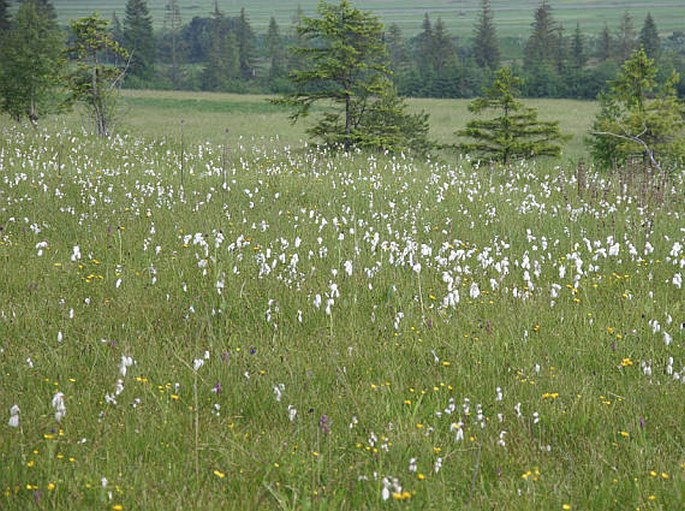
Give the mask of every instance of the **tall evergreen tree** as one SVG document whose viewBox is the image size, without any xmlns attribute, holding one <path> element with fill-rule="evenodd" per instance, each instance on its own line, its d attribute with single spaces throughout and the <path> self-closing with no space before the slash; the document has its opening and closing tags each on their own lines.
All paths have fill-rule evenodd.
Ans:
<svg viewBox="0 0 685 511">
<path fill-rule="evenodd" d="M 317 17 L 304 17 L 298 31 L 305 41 L 311 43 L 293 50 L 305 57 L 306 69 L 293 71 L 292 78 L 297 91 L 277 101 L 297 108 L 293 120 L 309 114 L 312 105 L 320 101 L 334 104 L 335 108 L 326 112 L 308 132 L 328 146 L 348 148 L 355 147 L 391 150 L 399 150 L 409 147 L 427 150 L 427 116 L 408 114 L 404 103 L 396 94 L 389 75 L 387 51 L 383 39 L 383 27 L 377 17 L 355 8 L 346 0 L 342 0 L 337 4 L 320 3 Z"/>
<path fill-rule="evenodd" d="M 477 115 L 494 110 L 495 116 L 470 120 L 465 129 L 456 133 L 472 140 L 458 145 L 461 150 L 479 160 L 502 162 L 506 164 L 514 160 L 545 155 L 558 156 L 561 151 L 560 143 L 566 138 L 561 134 L 558 122 L 548 122 L 538 121 L 536 109 L 525 107 L 517 98 L 521 81 L 508 66 L 498 69 L 493 85 L 486 89 L 484 96 L 476 99 L 469 104 L 469 111 Z"/>
<path fill-rule="evenodd" d="M 43 4 L 30 0 L 21 4 L 9 27 L 3 35 L 0 47 L 0 110 L 8 113 L 17 121 L 27 117 L 34 125 L 45 114 L 57 111 L 64 105 L 64 95 L 60 90 L 60 85 L 63 81 L 62 71 L 64 64 L 62 57 L 62 49 L 64 42 L 63 34 Z"/>
<path fill-rule="evenodd" d="M 146 0 L 128 0 L 123 25 L 123 46 L 131 53 L 128 74 L 144 79 L 150 79 L 154 77 L 156 57 L 156 46 L 151 17 Z"/>
<path fill-rule="evenodd" d="M 598 46 L 597 53 L 597 57 L 600 62 L 604 62 L 612 58 L 613 52 L 614 42 L 608 24 L 605 23 L 603 28 L 599 36 Z"/>
<path fill-rule="evenodd" d="M 618 77 L 612 82 L 608 93 L 601 95 L 600 100 L 601 109 L 593 125 L 590 143 L 594 159 L 600 165 L 607 168 L 613 165 L 621 165 L 633 157 L 640 157 L 657 166 L 665 164 L 678 165 L 685 163 L 685 108 L 678 100 L 674 86 L 679 80 L 677 73 L 673 73 L 665 85 L 659 89 L 656 79 L 658 70 L 653 59 L 649 58 L 644 49 L 640 47 L 623 65 Z"/>
<path fill-rule="evenodd" d="M 640 45 L 644 48 L 646 55 L 650 58 L 658 61 L 661 53 L 661 43 L 658 31 L 655 22 L 650 13 L 648 13 L 644 21 L 639 38 Z"/>
<path fill-rule="evenodd" d="M 415 55 L 417 62 L 417 68 L 421 77 L 427 82 L 432 81 L 434 67 L 433 63 L 434 41 L 433 27 L 428 13 L 425 13 L 422 25 L 422 31 L 416 36 L 416 50 Z"/>
<path fill-rule="evenodd" d="M 400 27 L 397 23 L 393 23 L 389 26 L 385 35 L 385 39 L 388 51 L 390 63 L 390 68 L 396 76 L 397 75 L 407 70 L 409 64 L 409 60 L 407 46 Z"/>
<path fill-rule="evenodd" d="M 210 40 L 210 48 L 202 74 L 202 89 L 212 91 L 227 91 L 231 82 L 239 77 L 239 60 L 237 39 L 235 33 L 229 30 L 224 13 L 218 9 L 218 2 L 215 1 L 215 7 L 212 17 Z"/>
<path fill-rule="evenodd" d="M 41 13 L 46 15 L 51 21 L 56 22 L 57 20 L 57 13 L 54 6 L 50 0 L 19 0 L 20 5 L 21 4 L 29 2 L 33 2 Z"/>
<path fill-rule="evenodd" d="M 252 29 L 246 14 L 245 8 L 241 8 L 240 15 L 237 21 L 236 30 L 235 29 L 239 56 L 239 66 L 241 74 L 244 79 L 251 79 L 255 77 L 255 35 Z"/>
<path fill-rule="evenodd" d="M 617 34 L 617 56 L 620 62 L 627 60 L 636 48 L 636 40 L 637 38 L 635 29 L 633 19 L 629 12 L 625 11 L 620 21 Z"/>
<path fill-rule="evenodd" d="M 266 46 L 268 57 L 270 62 L 269 75 L 269 80 L 276 80 L 283 77 L 287 72 L 285 50 L 283 44 L 283 39 L 280 33 L 280 29 L 274 17 L 271 17 L 268 28 L 266 39 Z"/>
<path fill-rule="evenodd" d="M 116 11 L 113 11 L 110 26 L 110 32 L 113 38 L 119 45 L 123 45 L 124 42 L 123 29 L 120 19 L 118 16 Z"/>
<path fill-rule="evenodd" d="M 570 64 L 573 69 L 582 70 L 587 63 L 588 58 L 586 53 L 584 36 L 581 31 L 580 24 L 577 25 L 570 43 Z"/>
<path fill-rule="evenodd" d="M 489 0 L 481 0 L 481 10 L 474 29 L 474 36 L 472 48 L 472 52 L 474 59 L 478 66 L 492 70 L 496 70 L 499 66 L 500 60 L 500 52 L 493 12 Z"/>
<path fill-rule="evenodd" d="M 73 55 L 75 62 L 75 67 L 70 78 L 74 99 L 83 102 L 88 110 L 95 125 L 96 133 L 102 137 L 110 137 L 113 123 L 116 121 L 118 92 L 125 72 L 121 67 L 103 62 L 101 55 L 106 54 L 115 55 L 114 62 L 121 62 L 128 59 L 127 51 L 115 41 L 109 29 L 109 21 L 96 14 L 87 17 L 74 20 L 70 24 L 73 35 L 73 40 L 68 51 Z"/>
<path fill-rule="evenodd" d="M 534 21 L 532 25 L 532 32 L 527 42 L 525 47 L 524 68 L 528 70 L 540 64 L 545 63 L 549 64 L 555 62 L 558 42 L 558 27 L 553 17 L 551 4 L 546 0 L 541 0 L 540 4 L 536 10 L 534 16 Z"/>
<path fill-rule="evenodd" d="M 9 0 L 0 0 L 0 34 L 8 29 L 10 25 Z"/>
<path fill-rule="evenodd" d="M 585 47 L 585 39 L 581 31 L 580 25 L 578 23 L 569 43 L 568 58 L 565 68 L 563 72 L 565 87 L 565 94 L 570 97 L 581 99 L 587 97 L 588 93 L 592 94 L 587 84 L 587 72 L 585 68 L 588 59 Z"/>
<path fill-rule="evenodd" d="M 433 28 L 432 72 L 433 82 L 430 88 L 431 96 L 438 97 L 447 97 L 454 96 L 457 92 L 458 84 L 458 57 L 456 47 L 441 18 L 438 18 Z"/>
<path fill-rule="evenodd" d="M 180 8 L 178 0 L 168 0 L 165 6 L 164 27 L 168 36 L 165 47 L 169 64 L 169 78 L 174 88 L 178 88 L 181 80 L 180 66 L 182 58 L 182 45 L 181 32 L 183 27 Z"/>
<path fill-rule="evenodd" d="M 559 95 L 561 82 L 559 70 L 563 61 L 559 55 L 564 51 L 560 48 L 559 27 L 553 18 L 551 4 L 546 0 L 542 0 L 535 12 L 532 27 L 532 32 L 526 44 L 524 54 L 524 64 L 526 91 L 528 95 L 539 97 L 554 97 Z"/>
</svg>

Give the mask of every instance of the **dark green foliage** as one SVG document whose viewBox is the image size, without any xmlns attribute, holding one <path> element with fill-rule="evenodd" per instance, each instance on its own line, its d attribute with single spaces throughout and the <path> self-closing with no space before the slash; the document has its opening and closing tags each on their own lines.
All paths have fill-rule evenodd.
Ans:
<svg viewBox="0 0 685 511">
<path fill-rule="evenodd" d="M 620 22 L 616 38 L 617 50 L 617 57 L 620 63 L 629 58 L 632 53 L 636 48 L 637 38 L 632 17 L 627 10 L 623 15 Z"/>
<path fill-rule="evenodd" d="M 231 81 L 239 77 L 238 41 L 234 32 L 230 31 L 223 14 L 218 8 L 218 4 L 215 4 L 210 35 L 210 48 L 202 75 L 202 89 L 210 91 L 223 91 L 228 90 Z"/>
<path fill-rule="evenodd" d="M 150 15 L 146 0 L 128 0 L 123 26 L 123 45 L 131 56 L 129 65 L 128 74 L 143 79 L 151 79 L 154 75 L 157 49 L 152 24 L 152 19 Z"/>
<path fill-rule="evenodd" d="M 601 109 L 593 125 L 589 141 L 593 157 L 598 165 L 606 168 L 622 165 L 633 158 L 642 158 L 646 163 L 661 167 L 682 164 L 685 160 L 685 110 L 676 95 L 675 86 L 679 79 L 678 73 L 673 73 L 664 85 L 659 88 L 656 79 L 658 71 L 653 59 L 649 58 L 641 47 L 625 62 L 617 79 L 612 82 L 609 92 L 600 97 Z"/>
<path fill-rule="evenodd" d="M 6 112 L 16 120 L 27 118 L 34 124 L 45 114 L 58 111 L 65 105 L 65 97 L 62 89 L 64 62 L 62 56 L 64 41 L 63 35 L 43 4 L 36 1 L 27 1 L 22 3 L 7 29 L 1 34 L 0 57 L 0 111 Z"/>
<path fill-rule="evenodd" d="M 481 10 L 474 31 L 474 38 L 472 48 L 472 53 L 474 60 L 479 67 L 483 68 L 487 67 L 491 70 L 495 70 L 499 67 L 500 59 L 500 55 L 499 44 L 496 31 L 496 27 L 494 23 L 494 14 L 490 6 L 489 0 L 481 0 Z"/>
<path fill-rule="evenodd" d="M 551 6 L 547 0 L 542 0 L 535 12 L 532 32 L 526 44 L 523 67 L 525 74 L 525 91 L 528 96 L 537 97 L 557 97 L 561 95 L 563 84 L 560 72 L 565 56 L 562 28 L 553 19 Z"/>
<path fill-rule="evenodd" d="M 269 78 L 271 81 L 278 80 L 284 77 L 287 72 L 286 57 L 283 38 L 281 36 L 279 27 L 274 17 L 271 17 L 266 38 L 266 47 L 270 65 L 269 70 Z"/>
<path fill-rule="evenodd" d="M 70 79 L 70 86 L 75 100 L 81 101 L 86 107 L 95 125 L 96 133 L 102 137 L 110 136 L 113 122 L 116 115 L 118 92 L 125 73 L 124 68 L 129 55 L 127 51 L 115 41 L 109 29 L 109 22 L 97 14 L 71 21 L 73 41 L 68 50 L 76 63 Z M 107 63 L 102 59 L 107 55 L 115 62 Z"/>
<path fill-rule="evenodd" d="M 253 79 L 255 75 L 254 58 L 255 60 L 255 36 L 248 19 L 244 8 L 241 8 L 240 15 L 237 22 L 235 31 L 236 35 L 240 73 L 244 79 Z"/>
<path fill-rule="evenodd" d="M 611 35 L 611 32 L 606 22 L 602 31 L 599 36 L 599 39 L 597 51 L 597 57 L 600 62 L 604 62 L 612 58 L 613 54 L 614 41 Z"/>
<path fill-rule="evenodd" d="M 647 56 L 652 59 L 658 60 L 661 53 L 661 42 L 656 25 L 650 13 L 648 13 L 646 17 L 640 33 L 639 40 L 640 44 L 644 49 Z"/>
<path fill-rule="evenodd" d="M 10 25 L 9 0 L 0 0 L 0 34 L 8 29 Z"/>
<path fill-rule="evenodd" d="M 496 112 L 496 116 L 489 116 L 468 121 L 466 129 L 457 132 L 459 136 L 472 139 L 472 141 L 459 144 L 460 150 L 478 160 L 501 162 L 506 164 L 514 160 L 545 155 L 558 156 L 561 152 L 560 144 L 565 138 L 560 132 L 558 122 L 544 122 L 538 120 L 536 110 L 524 106 L 517 98 L 521 80 L 514 75 L 510 67 L 504 67 L 498 71 L 493 85 L 486 90 L 484 96 L 476 99 L 470 103 L 469 110 L 476 114 L 492 111 Z"/>
<path fill-rule="evenodd" d="M 23 4 L 31 2 L 35 4 L 40 13 L 46 15 L 49 20 L 56 22 L 57 18 L 57 14 L 55 8 L 50 0 L 19 0 L 18 4 Z"/>
<path fill-rule="evenodd" d="M 293 121 L 309 114 L 312 104 L 322 102 L 333 105 L 308 132 L 328 146 L 348 149 L 352 147 L 394 151 L 409 148 L 426 151 L 430 148 L 426 136 L 428 131 L 426 115 L 408 115 L 404 102 L 398 98 L 389 76 L 388 57 L 383 38 L 383 26 L 375 16 L 355 8 L 346 0 L 342 0 L 339 4 L 319 3 L 318 17 L 303 17 L 297 32 L 307 44 L 293 50 L 304 59 L 305 67 L 292 72 L 292 79 L 297 91 L 276 101 L 296 107 Z"/>
<path fill-rule="evenodd" d="M 181 38 L 182 32 L 182 21 L 180 7 L 177 0 L 168 0 L 165 6 L 164 26 L 165 28 L 164 36 L 160 41 L 160 52 L 169 65 L 169 79 L 173 88 L 179 88 L 181 81 L 181 63 L 184 59 L 185 55 L 185 45 Z"/>
</svg>

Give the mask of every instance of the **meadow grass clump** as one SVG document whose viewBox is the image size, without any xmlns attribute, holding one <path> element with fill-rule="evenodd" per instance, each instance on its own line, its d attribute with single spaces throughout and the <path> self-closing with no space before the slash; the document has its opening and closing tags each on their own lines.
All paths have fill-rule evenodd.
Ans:
<svg viewBox="0 0 685 511">
<path fill-rule="evenodd" d="M 253 144 L 234 148 L 228 161 L 220 145 L 190 143 L 181 151 L 176 143 L 121 136 L 103 142 L 68 130 L 35 132 L 5 129 L 0 164 L 0 260 L 4 269 L 0 297 L 0 408 L 6 411 L 0 442 L 2 509 L 306 509 L 462 509 L 676 509 L 684 505 L 685 458 L 681 420 L 685 413 L 685 340 L 682 277 L 685 272 L 683 171 L 670 177 L 657 201 L 587 167 L 579 187 L 577 170 L 525 162 L 499 169 L 476 168 L 464 160 L 452 165 L 384 155 L 326 153 L 310 147 L 300 151 Z"/>
</svg>

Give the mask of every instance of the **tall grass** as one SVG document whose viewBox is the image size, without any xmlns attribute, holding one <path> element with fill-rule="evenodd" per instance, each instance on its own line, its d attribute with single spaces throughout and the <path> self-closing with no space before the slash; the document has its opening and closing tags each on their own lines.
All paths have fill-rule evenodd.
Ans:
<svg viewBox="0 0 685 511">
<path fill-rule="evenodd" d="M 685 376 L 682 275 L 685 271 L 684 172 L 677 173 L 654 195 L 636 179 L 617 179 L 586 168 L 579 185 L 576 169 L 524 162 L 505 169 L 475 168 L 465 161 L 450 164 L 379 155 L 329 154 L 313 149 L 290 149 L 272 141 L 235 144 L 227 155 L 223 145 L 169 137 L 154 139 L 125 134 L 104 142 L 68 129 L 38 131 L 4 128 L 0 150 L 0 259 L 4 273 L 0 293 L 0 410 L 6 411 L 0 439 L 2 509 L 563 509 L 680 509 L 684 503 L 685 458 L 682 419 L 685 413 Z M 19 405 L 18 421 L 9 417 L 12 405 Z"/>
</svg>

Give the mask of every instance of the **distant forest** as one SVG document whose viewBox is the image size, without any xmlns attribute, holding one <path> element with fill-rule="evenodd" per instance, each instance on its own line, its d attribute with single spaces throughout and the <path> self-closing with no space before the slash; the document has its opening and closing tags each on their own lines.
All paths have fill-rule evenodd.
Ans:
<svg viewBox="0 0 685 511">
<path fill-rule="evenodd" d="M 615 26 L 606 25 L 598 34 L 587 34 L 580 25 L 566 27 L 555 20 L 553 2 L 542 0 L 531 17 L 530 32 L 516 48 L 510 39 L 499 40 L 497 33 L 497 17 L 488 0 L 482 0 L 479 14 L 470 33 L 456 34 L 439 18 L 432 18 L 426 12 L 417 35 L 406 37 L 396 23 L 385 26 L 385 42 L 388 48 L 394 80 L 400 95 L 413 97 L 470 98 L 479 95 L 485 86 L 491 84 L 496 70 L 503 64 L 510 65 L 523 80 L 522 92 L 525 97 L 594 99 L 618 73 L 621 65 L 634 50 L 642 46 L 650 58 L 656 60 L 662 83 L 676 70 L 681 77 L 677 87 L 679 96 L 685 96 L 685 30 L 665 34 L 659 33 L 658 22 L 649 13 L 645 19 L 634 19 L 628 10 L 624 12 Z M 288 93 L 293 86 L 288 74 L 302 64 L 291 48 L 303 45 L 296 32 L 303 12 L 293 12 L 291 23 L 281 26 L 272 18 L 265 33 L 257 33 L 250 24 L 249 10 L 243 9 L 234 16 L 222 11 L 216 5 L 213 14 L 186 19 L 177 0 L 167 0 L 162 28 L 154 30 L 146 0 L 128 0 L 123 18 L 113 15 L 110 26 L 114 39 L 132 55 L 124 86 L 130 88 L 193 90 L 252 93 Z M 56 15 L 49 0 L 41 0 Z"/>
</svg>

